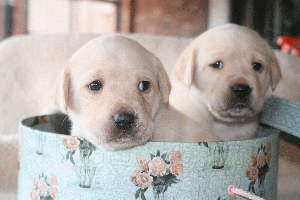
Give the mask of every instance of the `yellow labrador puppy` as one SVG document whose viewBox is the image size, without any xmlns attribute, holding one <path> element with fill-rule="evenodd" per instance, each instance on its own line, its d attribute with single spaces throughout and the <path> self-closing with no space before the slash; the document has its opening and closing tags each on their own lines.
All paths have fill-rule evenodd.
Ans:
<svg viewBox="0 0 300 200">
<path fill-rule="evenodd" d="M 60 75 L 54 90 L 53 103 L 57 107 L 63 112 L 68 114 L 72 122 L 71 135 L 84 137 L 95 144 L 101 146 L 106 149 L 118 149 L 130 147 L 143 143 L 153 138 L 154 141 L 184 141 L 180 135 L 183 130 L 181 123 L 190 123 L 181 115 L 177 115 L 175 110 L 171 111 L 168 107 L 169 97 L 171 86 L 166 72 L 157 58 L 139 44 L 131 39 L 118 35 L 110 35 L 100 37 L 90 41 L 82 47 L 72 56 Z M 194 131 L 199 131 L 197 125 Z M 173 118 L 179 121 L 174 122 Z"/>
<path fill-rule="evenodd" d="M 225 141 L 232 140 L 239 140 L 252 138 L 258 125 L 258 116 L 263 104 L 265 95 L 269 87 L 274 90 L 281 78 L 281 74 L 279 66 L 271 47 L 255 32 L 245 27 L 231 24 L 228 24 L 223 26 L 211 29 L 197 37 L 184 51 L 179 58 L 174 67 L 171 80 L 172 90 L 170 96 L 170 104 L 183 113 L 188 116 L 194 121 L 217 135 Z"/>
</svg>

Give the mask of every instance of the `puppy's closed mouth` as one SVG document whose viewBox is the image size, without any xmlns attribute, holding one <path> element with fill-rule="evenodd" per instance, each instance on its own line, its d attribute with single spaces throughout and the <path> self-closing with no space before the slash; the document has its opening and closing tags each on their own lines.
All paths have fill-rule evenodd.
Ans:
<svg viewBox="0 0 300 200">
<path fill-rule="evenodd" d="M 238 98 L 234 97 L 231 99 L 227 101 L 226 105 L 225 112 L 228 112 L 234 115 L 242 115 L 247 113 L 245 112 L 248 112 L 252 110 L 251 103 L 251 98 L 250 96 L 246 98 Z"/>
<path fill-rule="evenodd" d="M 239 103 L 237 104 L 228 106 L 226 110 L 228 111 L 230 110 L 231 112 L 238 113 L 242 112 L 244 109 L 251 109 L 251 107 L 247 104 L 243 103 Z"/>
<path fill-rule="evenodd" d="M 134 125 L 132 130 L 114 130 L 112 134 L 111 132 L 111 136 L 107 139 L 108 144 L 110 142 L 124 143 L 134 140 L 136 140 L 137 131 L 136 129 L 136 125 L 135 127 Z"/>
<path fill-rule="evenodd" d="M 254 110 L 249 103 L 244 103 L 239 102 L 241 103 L 231 104 L 227 105 L 225 109 L 219 113 L 222 117 L 234 119 L 239 119 L 243 120 L 243 117 L 247 117 L 252 116 L 255 112 Z"/>
</svg>

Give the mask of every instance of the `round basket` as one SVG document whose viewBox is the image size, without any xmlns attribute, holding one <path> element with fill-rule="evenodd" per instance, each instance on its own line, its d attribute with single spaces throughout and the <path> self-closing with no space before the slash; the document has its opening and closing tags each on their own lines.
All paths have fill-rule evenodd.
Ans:
<svg viewBox="0 0 300 200">
<path fill-rule="evenodd" d="M 277 185 L 279 130 L 261 125 L 257 133 L 257 138 L 249 140 L 224 142 L 209 142 L 193 143 L 151 142 L 125 150 L 113 151 L 107 151 L 96 147 L 87 140 L 67 135 L 71 125 L 65 115 L 48 115 L 28 118 L 20 122 L 20 142 L 21 148 L 18 187 L 18 200 L 28 199 L 85 200 L 96 200 L 103 199 L 107 200 L 152 199 L 209 199 L 222 200 L 232 198 L 228 193 L 228 187 L 232 185 L 266 199 L 277 199 Z M 245 198 L 236 196 L 236 200 Z"/>
</svg>

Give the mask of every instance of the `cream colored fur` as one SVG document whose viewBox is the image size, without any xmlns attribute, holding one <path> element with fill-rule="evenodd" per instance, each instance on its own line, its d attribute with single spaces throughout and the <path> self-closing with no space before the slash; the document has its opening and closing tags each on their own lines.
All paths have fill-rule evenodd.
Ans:
<svg viewBox="0 0 300 200">
<path fill-rule="evenodd" d="M 274 90 L 281 78 L 281 73 L 278 63 L 272 50 L 267 43 L 255 32 L 245 27 L 229 24 L 224 26 L 219 27 L 209 30 L 198 37 L 186 48 L 179 58 L 174 67 L 172 74 L 171 82 L 173 90 L 170 95 L 170 104 L 197 123 L 202 127 L 206 127 L 206 130 L 210 130 L 211 134 L 216 134 L 224 140 L 239 140 L 252 138 L 258 125 L 258 115 L 262 108 L 265 95 L 270 87 Z M 246 108 L 238 109 L 238 104 L 229 107 L 229 103 L 233 97 L 231 89 L 235 84 L 247 84 L 251 87 L 252 91 L 249 104 Z M 256 62 L 261 63 L 263 67 L 262 70 L 257 71 L 253 69 L 252 64 Z M 211 64 L 220 61 L 223 63 L 223 68 L 219 69 L 212 68 Z"/>
<path fill-rule="evenodd" d="M 106 149 L 115 149 L 131 147 L 145 142 L 149 140 L 153 137 L 153 141 L 185 141 L 183 134 L 183 126 L 191 124 L 184 117 L 168 106 L 170 89 L 171 88 L 167 74 L 158 59 L 136 42 L 128 38 L 117 35 L 109 35 L 100 37 L 89 42 L 77 51 L 71 58 L 59 77 L 54 90 L 53 100 L 54 104 L 63 112 L 68 114 L 72 122 L 72 135 L 77 136 L 85 137 L 95 144 L 101 146 Z M 133 130 L 128 130 L 126 133 L 121 131 L 117 128 L 113 118 L 114 114 L 124 112 L 133 113 L 137 118 Z M 88 85 L 97 80 L 101 82 L 103 86 L 99 91 L 93 91 L 89 89 Z M 137 88 L 142 81 L 150 81 L 150 88 L 145 91 L 141 91 Z M 192 131 L 201 133 L 201 129 L 197 126 Z M 190 129 L 194 128 L 191 126 L 186 126 Z M 208 139 L 212 137 L 207 135 Z"/>
<path fill-rule="evenodd" d="M 221 139 L 220 137 L 210 131 L 211 130 L 206 129 L 207 127 L 197 123 L 193 121 L 188 117 L 180 112 L 171 105 L 165 105 L 161 110 L 160 114 L 155 120 L 155 132 L 152 138 L 152 141 L 161 142 L 205 142 L 207 141 L 211 142 L 216 141 L 220 141 Z"/>
</svg>

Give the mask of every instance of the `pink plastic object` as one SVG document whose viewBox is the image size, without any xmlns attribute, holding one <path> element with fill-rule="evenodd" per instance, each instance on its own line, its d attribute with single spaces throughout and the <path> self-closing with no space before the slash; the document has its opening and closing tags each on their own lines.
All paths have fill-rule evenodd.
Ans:
<svg viewBox="0 0 300 200">
<path fill-rule="evenodd" d="M 260 197 L 244 191 L 235 187 L 234 185 L 230 185 L 228 189 L 228 193 L 231 194 L 236 194 L 247 198 L 253 200 L 264 200 L 264 199 Z"/>
</svg>

